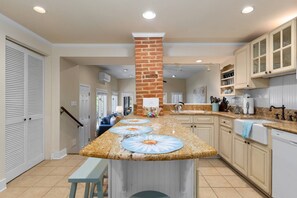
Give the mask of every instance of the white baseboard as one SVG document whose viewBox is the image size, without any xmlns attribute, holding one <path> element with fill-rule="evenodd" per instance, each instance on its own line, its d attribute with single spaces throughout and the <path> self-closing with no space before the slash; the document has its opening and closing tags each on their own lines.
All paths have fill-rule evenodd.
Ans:
<svg viewBox="0 0 297 198">
<path fill-rule="evenodd" d="M 60 159 L 61 159 L 67 156 L 67 149 L 65 148 L 60 151 L 54 152 L 51 154 L 51 159 L 55 160 Z"/>
<path fill-rule="evenodd" d="M 6 179 L 5 178 L 1 180 L 0 181 L 0 192 L 4 191 L 6 188 Z"/>
</svg>

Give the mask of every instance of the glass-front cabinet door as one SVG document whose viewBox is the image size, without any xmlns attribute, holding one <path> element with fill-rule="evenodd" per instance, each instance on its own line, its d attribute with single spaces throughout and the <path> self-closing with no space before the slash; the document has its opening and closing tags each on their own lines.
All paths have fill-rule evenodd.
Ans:
<svg viewBox="0 0 297 198">
<path fill-rule="evenodd" d="M 296 67 L 296 20 L 293 20 L 281 26 L 272 32 L 270 34 L 270 66 L 270 70 L 268 70 L 272 73 L 276 73 L 295 71 Z"/>
<path fill-rule="evenodd" d="M 251 42 L 251 65 L 252 63 L 251 76 L 252 78 L 265 76 L 268 72 L 269 60 L 268 55 L 269 51 L 268 44 L 268 34 L 266 34 Z"/>
</svg>

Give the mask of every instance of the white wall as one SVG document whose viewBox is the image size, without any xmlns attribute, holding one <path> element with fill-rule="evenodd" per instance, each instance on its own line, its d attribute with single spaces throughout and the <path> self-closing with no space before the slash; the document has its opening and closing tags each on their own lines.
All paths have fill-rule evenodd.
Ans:
<svg viewBox="0 0 297 198">
<path fill-rule="evenodd" d="M 206 70 L 198 72 L 188 79 L 187 79 L 186 83 L 187 91 L 186 89 L 187 97 L 187 102 L 189 103 L 193 103 L 195 102 L 193 98 L 193 90 L 202 86 L 207 86 L 207 94 L 206 99 L 207 97 L 207 102 L 210 103 L 210 96 L 219 97 L 220 97 L 220 70 L 219 65 L 214 65 L 210 67 L 212 69 L 209 71 Z"/>
<path fill-rule="evenodd" d="M 52 150 L 52 140 L 51 131 L 52 103 L 51 105 L 52 98 L 51 91 L 52 87 L 51 84 L 52 80 L 51 71 L 51 59 L 52 47 L 50 43 L 44 39 L 30 31 L 4 16 L 0 14 L 0 192 L 5 186 L 5 167 L 5 46 L 6 38 L 8 37 L 17 42 L 46 56 L 45 59 L 45 113 L 44 121 L 45 137 L 45 150 L 46 158 L 49 158 Z"/>
<path fill-rule="evenodd" d="M 118 84 L 119 100 L 119 105 L 122 106 L 123 106 L 123 102 L 122 97 L 123 97 L 122 93 L 132 93 L 133 95 L 133 103 L 136 103 L 136 91 L 135 78 L 131 78 L 129 79 L 118 79 Z"/>
<path fill-rule="evenodd" d="M 163 86 L 163 92 L 166 93 L 167 93 L 167 103 L 172 103 L 171 98 L 171 93 L 174 92 L 181 92 L 183 95 L 183 100 L 184 102 L 188 102 L 186 96 L 187 98 L 186 89 L 187 91 L 186 84 L 186 79 L 182 79 L 168 78 L 164 78 L 165 81 L 167 81 L 167 83 L 164 83 Z"/>
</svg>

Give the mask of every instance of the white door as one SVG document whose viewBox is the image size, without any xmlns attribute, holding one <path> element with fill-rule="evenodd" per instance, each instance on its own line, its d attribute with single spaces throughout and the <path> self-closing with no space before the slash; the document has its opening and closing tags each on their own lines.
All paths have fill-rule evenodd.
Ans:
<svg viewBox="0 0 297 198">
<path fill-rule="evenodd" d="M 28 131 L 27 129 L 28 147 L 27 155 L 28 164 L 30 168 L 40 162 L 44 159 L 44 147 L 43 120 L 43 94 L 44 96 L 43 89 L 44 85 L 43 80 L 43 59 L 37 56 L 32 53 L 28 55 L 28 63 L 27 67 L 28 75 L 28 98 L 27 115 Z"/>
<path fill-rule="evenodd" d="M 24 86 L 25 78 L 25 53 L 17 46 L 8 43 L 6 46 L 6 57 L 5 74 L 6 88 L 5 103 L 6 113 L 5 140 L 5 167 L 6 179 L 9 181 L 15 177 L 26 171 L 26 161 L 25 157 L 26 153 L 26 132 L 25 101 L 25 84 Z"/>
<path fill-rule="evenodd" d="M 80 149 L 87 145 L 89 143 L 90 139 L 90 86 L 86 85 L 80 85 L 80 94 L 79 113 L 79 118 L 80 122 L 85 126 L 81 127 L 80 126 L 79 139 L 79 143 Z"/>
<path fill-rule="evenodd" d="M 43 64 L 44 60 L 43 57 L 24 48 L 11 42 L 7 41 L 6 45 L 5 68 L 6 93 L 5 100 L 6 115 L 5 138 L 5 173 L 7 181 L 9 181 L 21 174 L 35 165 L 44 160 L 44 146 L 43 123 L 43 85 Z"/>
<path fill-rule="evenodd" d="M 97 90 L 96 93 L 96 106 L 97 122 L 97 128 L 99 128 L 101 121 L 103 117 L 107 116 L 107 93 L 105 91 Z"/>
<path fill-rule="evenodd" d="M 112 97 L 112 108 L 111 113 L 116 113 L 116 108 L 118 105 L 118 95 L 117 94 L 113 94 Z"/>
</svg>

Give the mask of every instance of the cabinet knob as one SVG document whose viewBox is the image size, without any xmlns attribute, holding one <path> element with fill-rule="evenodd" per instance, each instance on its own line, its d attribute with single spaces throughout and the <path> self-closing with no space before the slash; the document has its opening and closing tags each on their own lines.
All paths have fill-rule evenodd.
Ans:
<svg viewBox="0 0 297 198">
<path fill-rule="evenodd" d="M 265 74 L 268 74 L 267 70 L 266 72 L 265 70 Z"/>
<path fill-rule="evenodd" d="M 24 122 L 25 121 L 28 119 L 24 118 Z"/>
<path fill-rule="evenodd" d="M 250 144 L 250 142 L 247 142 L 247 144 Z"/>
<path fill-rule="evenodd" d="M 246 86 L 249 87 L 249 85 Z"/>
<path fill-rule="evenodd" d="M 269 73 L 272 73 L 270 70 Z"/>
<path fill-rule="evenodd" d="M 193 126 L 190 127 L 193 128 Z"/>
<path fill-rule="evenodd" d="M 29 118 L 29 120 L 32 120 L 32 118 Z"/>
<path fill-rule="evenodd" d="M 247 143 L 245 140 L 244 143 Z"/>
<path fill-rule="evenodd" d="M 196 128 L 196 125 L 193 127 Z"/>
<path fill-rule="evenodd" d="M 228 132 L 231 134 L 231 131 Z"/>
</svg>

